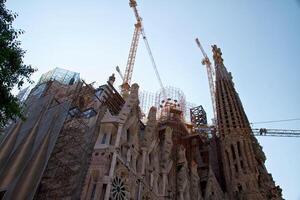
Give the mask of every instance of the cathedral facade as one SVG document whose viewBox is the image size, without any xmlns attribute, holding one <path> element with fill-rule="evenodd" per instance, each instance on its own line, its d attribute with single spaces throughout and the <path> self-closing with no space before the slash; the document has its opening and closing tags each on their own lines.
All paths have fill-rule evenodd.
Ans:
<svg viewBox="0 0 300 200">
<path fill-rule="evenodd" d="M 191 123 L 186 122 L 180 106 L 175 100 L 169 99 L 163 102 L 160 108 L 152 107 L 143 119 L 139 104 L 139 87 L 136 83 L 131 86 L 129 94 L 125 97 L 121 97 L 113 85 L 113 75 L 106 84 L 96 88 L 79 80 L 70 78 L 67 83 L 56 79 L 49 79 L 38 85 L 33 89 L 26 101 L 27 121 L 20 120 L 8 127 L 0 148 L 0 183 L 1 199 L 71 199 L 94 200 L 163 200 L 167 199 L 188 200 L 222 200 L 241 199 L 245 200 L 282 199 L 281 189 L 275 184 L 264 163 L 266 159 L 261 147 L 251 131 L 249 123 L 238 94 L 235 90 L 231 75 L 224 66 L 220 49 L 213 45 L 216 78 L 215 83 L 216 108 L 217 118 L 213 127 L 207 125 L 202 107 L 194 108 L 197 112 Z"/>
</svg>

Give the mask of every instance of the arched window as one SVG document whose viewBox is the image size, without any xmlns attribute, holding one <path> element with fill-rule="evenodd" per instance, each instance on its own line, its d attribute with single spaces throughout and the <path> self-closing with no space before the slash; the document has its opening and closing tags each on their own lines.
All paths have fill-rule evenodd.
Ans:
<svg viewBox="0 0 300 200">
<path fill-rule="evenodd" d="M 127 142 L 130 142 L 130 132 L 128 128 L 126 134 L 127 132 Z"/>
<path fill-rule="evenodd" d="M 95 182 L 93 185 L 93 186 L 91 194 L 91 198 L 89 199 L 94 200 L 95 196 L 96 186 L 97 186 Z"/>
<path fill-rule="evenodd" d="M 232 155 L 234 160 L 236 159 L 236 154 L 235 153 L 233 143 L 231 146 Z"/>
<path fill-rule="evenodd" d="M 239 156 L 242 157 L 241 151 L 240 142 L 239 141 L 237 142 L 238 152 Z"/>
</svg>

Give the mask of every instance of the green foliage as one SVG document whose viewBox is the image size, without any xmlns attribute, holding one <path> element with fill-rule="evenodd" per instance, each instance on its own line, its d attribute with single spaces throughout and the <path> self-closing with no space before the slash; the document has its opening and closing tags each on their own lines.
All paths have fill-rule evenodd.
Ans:
<svg viewBox="0 0 300 200">
<path fill-rule="evenodd" d="M 12 25 L 13 22 L 18 15 L 7 9 L 5 5 L 6 0 L 0 0 L 0 128 L 4 126 L 8 120 L 13 119 L 19 117 L 23 118 L 21 106 L 20 106 L 16 97 L 12 95 L 12 89 L 16 86 L 20 89 L 25 81 L 31 82 L 30 78 L 29 78 L 32 73 L 37 71 L 29 65 L 25 65 L 23 62 L 25 51 L 20 48 L 21 44 L 17 37 L 24 32 L 23 31 L 14 29 Z"/>
</svg>

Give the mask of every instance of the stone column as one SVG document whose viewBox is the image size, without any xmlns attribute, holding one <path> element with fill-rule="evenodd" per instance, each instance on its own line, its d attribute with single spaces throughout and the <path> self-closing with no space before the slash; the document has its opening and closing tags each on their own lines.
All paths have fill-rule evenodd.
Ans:
<svg viewBox="0 0 300 200">
<path fill-rule="evenodd" d="M 131 165 L 135 173 L 136 171 L 137 173 L 136 165 L 137 167 L 137 153 L 135 152 L 133 152 L 132 155 Z"/>
<path fill-rule="evenodd" d="M 163 175 L 163 183 L 162 194 L 160 195 L 165 196 L 166 192 L 167 182 L 167 173 L 164 172 Z"/>
<path fill-rule="evenodd" d="M 252 171 L 253 171 L 253 164 L 251 158 L 252 157 L 248 154 L 250 153 L 248 148 L 247 143 L 245 140 L 243 143 L 243 146 L 245 153 L 248 164 L 249 170 Z"/>
<path fill-rule="evenodd" d="M 147 152 L 145 148 L 142 148 L 142 167 L 141 174 L 144 175 L 145 175 L 145 170 L 146 158 Z"/>
<path fill-rule="evenodd" d="M 115 145 L 115 150 L 113 154 L 112 159 L 111 165 L 109 173 L 109 178 L 111 179 L 109 183 L 107 184 L 106 193 L 105 191 L 105 196 L 104 200 L 109 200 L 111 188 L 111 183 L 114 173 L 117 157 L 117 156 L 119 152 L 119 145 L 122 132 L 123 128 L 123 124 L 119 123 L 117 133 Z"/>
<path fill-rule="evenodd" d="M 129 167 L 131 160 L 131 148 L 129 148 L 127 149 L 126 160 L 126 165 L 128 165 Z"/>
<path fill-rule="evenodd" d="M 247 172 L 249 169 L 249 167 L 248 160 L 245 153 L 244 148 L 245 150 L 244 145 L 244 141 L 241 141 L 240 144 L 240 148 L 241 152 L 244 165 L 244 166 Z"/>
<path fill-rule="evenodd" d="M 236 161 L 238 168 L 239 173 L 242 173 L 242 167 L 241 169 L 240 159 L 241 155 L 239 155 L 236 141 L 233 146 L 234 146 L 234 150 L 236 155 Z"/>
<path fill-rule="evenodd" d="M 232 166 L 229 166 L 232 173 L 231 172 L 232 176 L 231 179 L 235 177 L 236 171 L 235 173 L 234 161 L 232 155 L 231 149 L 230 148 L 230 144 L 228 148 L 227 149 L 227 151 L 229 156 L 230 164 Z"/>
<path fill-rule="evenodd" d="M 253 164 L 255 164 L 252 152 L 250 148 L 248 147 L 250 147 L 250 143 L 249 142 L 245 142 L 245 144 L 248 154 L 249 158 L 249 162 L 252 163 L 250 165 L 252 169 L 253 172 L 255 169 L 255 165 Z"/>
</svg>

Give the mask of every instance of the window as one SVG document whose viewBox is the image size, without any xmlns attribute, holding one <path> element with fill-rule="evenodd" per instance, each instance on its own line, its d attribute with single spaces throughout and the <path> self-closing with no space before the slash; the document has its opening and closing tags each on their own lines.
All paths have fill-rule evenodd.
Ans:
<svg viewBox="0 0 300 200">
<path fill-rule="evenodd" d="M 231 149 L 233 158 L 235 161 L 236 157 L 235 152 L 234 150 L 234 147 L 235 146 L 231 145 Z"/>
<path fill-rule="evenodd" d="M 3 199 L 6 192 L 7 191 L 0 191 L 0 200 L 2 200 Z"/>
<path fill-rule="evenodd" d="M 101 143 L 101 144 L 105 144 L 106 143 L 106 139 L 107 135 L 105 132 L 102 138 Z"/>
<path fill-rule="evenodd" d="M 229 154 L 227 150 L 226 151 L 226 157 L 229 169 L 230 168 L 231 168 L 230 163 Z M 229 170 L 231 176 L 231 169 Z"/>
<path fill-rule="evenodd" d="M 142 129 L 139 133 L 141 141 L 142 140 L 144 139 L 145 131 L 143 130 Z"/>
<path fill-rule="evenodd" d="M 105 195 L 106 189 L 107 184 L 103 184 L 102 189 L 102 190 L 101 194 L 100 199 L 104 199 Z"/>
<path fill-rule="evenodd" d="M 89 108 L 85 110 L 82 114 L 83 117 L 87 119 L 95 116 L 97 113 L 93 108 Z"/>
<path fill-rule="evenodd" d="M 234 164 L 235 170 L 238 174 L 238 168 L 237 164 Z"/>
<path fill-rule="evenodd" d="M 98 88 L 97 90 L 96 88 L 94 99 L 100 98 L 101 95 L 103 91 L 103 88 Z"/>
<path fill-rule="evenodd" d="M 79 115 L 80 112 L 78 108 L 79 107 L 74 107 L 69 110 L 69 115 L 72 117 L 77 116 L 75 115 Z"/>
<path fill-rule="evenodd" d="M 237 142 L 238 152 L 239 156 L 242 157 L 241 153 L 240 142 L 239 141 Z"/>
<path fill-rule="evenodd" d="M 242 169 L 244 168 L 244 165 L 243 160 L 240 160 L 240 164 Z"/>
<path fill-rule="evenodd" d="M 91 194 L 91 198 L 89 199 L 93 200 L 95 196 L 96 186 L 97 186 L 95 182 L 93 185 L 93 186 Z"/>
<path fill-rule="evenodd" d="M 130 140 L 130 132 L 128 128 L 126 134 L 127 132 L 127 142 L 131 141 Z"/>
<path fill-rule="evenodd" d="M 242 192 L 243 190 L 242 186 L 239 184 L 238 187 L 239 192 Z"/>
<path fill-rule="evenodd" d="M 109 145 L 113 145 L 112 142 L 112 136 L 111 134 L 109 141 Z"/>
</svg>

